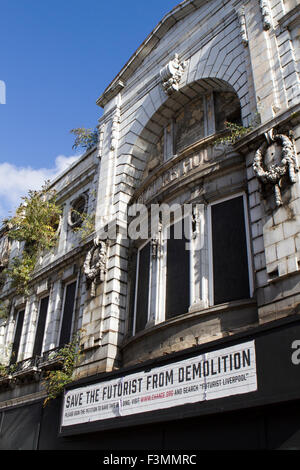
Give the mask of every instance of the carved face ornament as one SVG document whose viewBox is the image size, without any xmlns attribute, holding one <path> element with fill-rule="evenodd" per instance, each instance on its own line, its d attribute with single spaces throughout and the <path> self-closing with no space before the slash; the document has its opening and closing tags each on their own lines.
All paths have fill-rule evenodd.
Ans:
<svg viewBox="0 0 300 470">
<path fill-rule="evenodd" d="M 91 290 L 91 297 L 95 296 L 95 291 L 97 278 L 98 276 L 99 281 L 103 283 L 106 270 L 107 250 L 105 242 L 97 240 L 95 240 L 94 245 L 88 252 L 83 266 L 86 277 L 88 281 L 92 283 Z"/>
</svg>

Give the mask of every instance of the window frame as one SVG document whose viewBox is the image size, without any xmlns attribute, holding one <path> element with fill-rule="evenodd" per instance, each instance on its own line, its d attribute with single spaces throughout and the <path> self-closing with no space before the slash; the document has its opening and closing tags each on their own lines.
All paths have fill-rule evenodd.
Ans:
<svg viewBox="0 0 300 470">
<path fill-rule="evenodd" d="M 247 255 L 248 275 L 249 281 L 249 294 L 252 299 L 254 292 L 254 275 L 252 257 L 251 245 L 250 228 L 250 224 L 248 214 L 248 209 L 247 196 L 245 192 L 239 192 L 216 200 L 208 204 L 207 216 L 208 234 L 208 252 L 209 274 L 208 278 L 209 286 L 208 285 L 209 306 L 212 307 L 218 304 L 214 304 L 214 282 L 213 259 L 212 232 L 212 217 L 211 210 L 212 206 L 240 197 L 243 197 L 244 220 L 245 226 L 246 243 Z"/>
<path fill-rule="evenodd" d="M 88 206 L 89 202 L 88 193 L 84 192 L 79 194 L 70 202 L 70 204 L 67 217 L 68 225 L 73 229 L 80 227 L 83 223 L 83 221 L 82 216 L 88 212 Z M 77 211 L 76 206 L 78 209 L 78 205 L 80 200 L 84 201 L 83 202 L 83 209 L 81 212 Z M 73 212 L 77 212 L 77 220 L 72 221 L 72 216 Z"/>
<path fill-rule="evenodd" d="M 73 307 L 71 323 L 70 336 L 69 341 L 70 341 L 73 335 L 74 331 L 74 326 L 75 314 L 77 303 L 78 290 L 79 286 L 79 282 L 78 275 L 77 277 L 72 279 L 73 280 L 69 280 L 63 284 L 63 299 L 60 318 L 59 326 L 58 331 L 56 343 L 57 347 L 63 347 L 58 343 L 60 343 L 60 339 L 63 321 L 65 304 L 66 298 L 67 289 L 68 285 L 73 284 L 75 281 L 76 283 L 74 298 L 74 303 Z"/>
<path fill-rule="evenodd" d="M 186 214 L 176 217 L 171 221 L 163 226 L 159 234 L 160 255 L 154 258 L 152 252 L 152 239 L 150 238 L 143 242 L 137 249 L 136 274 L 135 284 L 132 332 L 133 337 L 140 332 L 136 333 L 137 306 L 140 258 L 140 251 L 150 242 L 149 284 L 149 291 L 147 313 L 147 324 L 156 325 L 171 320 L 173 318 L 166 319 L 166 297 L 167 275 L 167 253 L 168 231 L 171 226 L 188 217 L 188 222 L 189 238 L 186 243 L 193 243 L 192 230 L 192 218 L 190 214 Z M 194 301 L 195 293 L 192 280 L 194 279 L 193 264 L 194 249 L 187 250 L 189 253 L 189 309 Z M 151 315 L 151 309 L 152 304 L 155 308 L 153 319 Z M 172 318 L 180 317 L 182 315 L 177 315 Z M 153 272 L 155 266 L 157 268 L 154 274 Z M 155 274 L 155 280 L 153 275 Z"/>
<path fill-rule="evenodd" d="M 149 243 L 150 245 L 149 250 L 150 248 L 150 252 L 149 275 L 149 290 L 147 314 L 147 323 L 149 320 L 150 312 L 151 298 L 151 294 L 152 288 L 151 290 L 152 282 L 152 266 L 153 262 L 152 251 L 152 247 L 151 238 L 149 238 L 141 244 L 138 248 L 137 255 L 136 270 L 135 289 L 134 306 L 134 310 L 133 325 L 132 329 L 133 335 L 134 337 L 137 333 L 136 334 L 137 312 L 137 305 L 139 276 L 139 272 L 140 254 L 141 250 Z"/>
<path fill-rule="evenodd" d="M 189 237 L 186 243 L 192 243 L 192 219 L 190 215 L 186 214 L 186 215 L 177 216 L 171 221 L 167 224 L 162 227 L 162 238 L 161 242 L 162 246 L 162 259 L 161 266 L 159 266 L 160 276 L 162 281 L 159 285 L 161 290 L 158 294 L 158 299 L 162 299 L 158 306 L 159 312 L 159 323 L 169 321 L 176 318 L 182 316 L 179 315 L 166 319 L 166 313 L 167 271 L 167 260 L 168 252 L 167 248 L 168 242 L 168 231 L 171 226 L 181 221 L 183 222 L 183 227 L 185 227 L 184 221 L 185 217 L 189 219 L 188 228 L 189 226 Z M 194 301 L 194 286 L 191 284 L 194 278 L 193 265 L 193 257 L 194 249 L 185 250 L 189 252 L 189 309 Z M 188 313 L 189 310 L 184 313 Z"/>
<path fill-rule="evenodd" d="M 40 320 L 41 310 L 41 304 L 42 300 L 47 298 L 48 296 L 48 301 L 47 310 L 45 314 L 45 318 L 43 336 L 41 346 L 41 350 L 39 355 L 42 356 L 45 351 L 44 347 L 45 345 L 45 334 L 48 316 L 49 311 L 50 299 L 50 292 L 45 295 L 42 295 L 38 300 L 38 315 L 36 320 L 36 324 L 35 333 L 33 344 L 32 355 L 33 357 L 38 355 L 34 353 L 36 338 L 38 332 L 39 318 Z"/>
<path fill-rule="evenodd" d="M 243 202 L 243 207 L 245 230 L 249 287 L 249 298 L 252 298 L 254 294 L 254 273 L 251 244 L 250 225 L 248 210 L 247 194 L 243 191 L 241 191 L 215 200 L 207 204 L 205 212 L 204 229 L 205 245 L 200 249 L 207 251 L 207 261 L 198 260 L 199 253 L 195 248 L 197 234 L 193 237 L 193 219 L 192 214 L 184 214 L 176 216 L 161 228 L 159 243 L 160 243 L 160 255 L 154 261 L 151 248 L 151 238 L 148 239 L 138 247 L 137 255 L 136 270 L 132 335 L 136 336 L 136 314 L 140 251 L 150 242 L 149 289 L 148 306 L 147 315 L 148 323 L 151 315 L 151 299 L 155 297 L 155 314 L 154 325 L 161 323 L 171 321 L 185 314 L 179 315 L 166 319 L 167 254 L 168 232 L 171 226 L 188 217 L 189 237 L 186 243 L 190 243 L 189 256 L 189 308 L 187 312 L 194 311 L 193 308 L 199 309 L 212 308 L 218 305 L 214 303 L 213 253 L 212 238 L 212 216 L 211 211 L 213 206 L 223 202 L 237 198 L 242 196 Z M 203 263 L 208 265 L 204 272 L 201 272 L 201 278 L 199 282 L 201 284 L 200 291 L 204 292 L 204 297 L 199 299 L 199 287 L 196 286 L 195 281 L 197 277 L 196 272 Z M 156 262 L 156 275 L 155 286 L 153 286 L 153 263 Z M 155 292 L 153 296 L 153 288 L 155 288 Z"/>
<path fill-rule="evenodd" d="M 15 322 L 13 334 L 12 339 L 12 347 L 10 357 L 10 364 L 15 364 L 18 362 L 18 358 L 20 354 L 20 350 L 21 342 L 23 334 L 24 325 L 26 309 L 26 306 L 22 308 L 17 309 L 15 318 Z M 14 361 L 13 357 L 13 352 L 14 354 L 13 348 L 15 341 L 15 337 L 17 332 L 19 317 L 21 312 L 24 312 L 22 324 L 22 328 L 21 328 L 17 354 Z"/>
</svg>

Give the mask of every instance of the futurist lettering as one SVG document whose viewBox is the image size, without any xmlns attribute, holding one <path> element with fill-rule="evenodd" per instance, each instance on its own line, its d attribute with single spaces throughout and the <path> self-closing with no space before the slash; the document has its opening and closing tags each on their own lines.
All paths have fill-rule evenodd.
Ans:
<svg viewBox="0 0 300 470">
<path fill-rule="evenodd" d="M 121 377 L 78 389 L 68 391 L 65 395 L 62 426 L 68 426 L 85 422 L 109 419 L 119 416 L 124 416 L 178 406 L 188 403 L 192 403 L 256 391 L 257 387 L 255 343 L 253 341 L 217 351 L 210 352 L 178 362 Z"/>
</svg>

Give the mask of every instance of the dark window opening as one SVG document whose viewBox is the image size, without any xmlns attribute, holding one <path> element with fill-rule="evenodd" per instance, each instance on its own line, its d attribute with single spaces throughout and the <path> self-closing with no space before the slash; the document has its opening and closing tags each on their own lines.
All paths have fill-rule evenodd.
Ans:
<svg viewBox="0 0 300 470">
<path fill-rule="evenodd" d="M 148 320 L 148 307 L 149 301 L 150 279 L 150 241 L 139 251 L 138 270 L 138 276 L 136 296 L 136 310 L 135 315 L 136 319 L 135 328 L 135 333 L 137 333 L 145 328 Z"/>
<path fill-rule="evenodd" d="M 11 354 L 11 358 L 10 362 L 11 364 L 15 364 L 17 362 L 20 344 L 21 339 L 24 320 L 24 318 L 25 310 L 23 310 L 18 312 L 17 317 L 17 321 L 14 338 Z"/>
<path fill-rule="evenodd" d="M 233 123 L 237 125 L 242 125 L 241 110 L 240 103 L 238 98 L 236 94 L 231 92 L 214 92 L 215 112 L 215 118 L 216 130 L 217 132 L 226 129 L 225 123 L 228 122 Z"/>
<path fill-rule="evenodd" d="M 212 239 L 213 277 L 214 305 L 230 301 L 245 299 L 250 297 L 249 280 L 249 274 L 247 248 L 246 230 L 244 212 L 244 206 L 243 197 L 241 196 L 211 206 Z"/>
<path fill-rule="evenodd" d="M 43 343 L 45 328 L 47 313 L 49 300 L 49 296 L 48 296 L 41 299 L 40 303 L 39 316 L 37 326 L 35 339 L 33 351 L 33 356 L 40 356 L 42 351 Z"/>
<path fill-rule="evenodd" d="M 188 241 L 184 234 L 184 224 L 181 220 L 182 228 L 182 237 L 178 240 L 174 228 L 174 223 L 170 228 L 167 243 L 167 268 L 166 291 L 166 311 L 165 318 L 168 319 L 183 314 L 187 312 L 190 304 L 190 253 L 186 248 L 186 244 Z"/>
<path fill-rule="evenodd" d="M 76 284 L 76 280 L 65 287 L 65 296 L 63 314 L 59 342 L 59 347 L 62 347 L 70 341 L 72 326 L 73 316 L 75 301 L 76 287 L 77 283 Z"/>
<path fill-rule="evenodd" d="M 69 217 L 69 224 L 73 227 L 77 227 L 83 224 L 84 216 L 87 208 L 87 199 L 85 195 L 80 195 L 72 204 L 72 206 L 70 210 Z"/>
<path fill-rule="evenodd" d="M 129 317 L 129 330 L 133 335 L 134 322 L 135 300 L 136 277 L 137 275 L 137 256 L 135 252 L 135 255 L 131 255 L 129 263 L 129 274 L 130 278 L 129 295 L 128 303 Z"/>
</svg>

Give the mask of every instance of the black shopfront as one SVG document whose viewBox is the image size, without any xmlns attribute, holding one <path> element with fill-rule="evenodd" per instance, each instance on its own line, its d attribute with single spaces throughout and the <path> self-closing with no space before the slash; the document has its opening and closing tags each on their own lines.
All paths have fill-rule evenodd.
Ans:
<svg viewBox="0 0 300 470">
<path fill-rule="evenodd" d="M 33 401 L 24 405 L 9 407 L 0 412 L 1 433 L 0 438 L 0 449 L 5 450 L 26 449 L 47 450 L 149 451 L 153 450 L 162 452 L 174 449 L 178 451 L 225 450 L 300 449 L 300 319 L 297 314 L 256 328 L 175 354 L 116 372 L 81 380 L 68 387 L 66 394 L 86 389 L 86 387 L 112 383 L 116 379 L 128 384 L 130 378 L 162 368 L 172 370 L 173 365 L 193 363 L 194 358 L 204 354 L 208 357 L 218 357 L 218 351 L 228 350 L 237 351 L 240 345 L 251 344 L 255 353 L 255 366 L 245 354 L 245 367 L 251 367 L 252 381 L 248 391 L 244 388 L 242 393 L 238 392 L 238 384 L 233 385 L 234 392 L 220 393 L 218 398 L 202 399 L 198 402 L 194 399 L 179 405 L 157 407 L 144 412 L 132 412 L 127 415 L 104 418 L 99 414 L 99 419 L 86 416 L 77 424 L 63 422 L 63 407 L 66 396 L 52 402 L 46 407 L 42 407 L 42 401 Z M 242 377 L 242 370 L 239 376 L 240 362 L 234 372 L 236 377 Z M 239 358 L 236 352 L 232 357 Z"/>
</svg>

